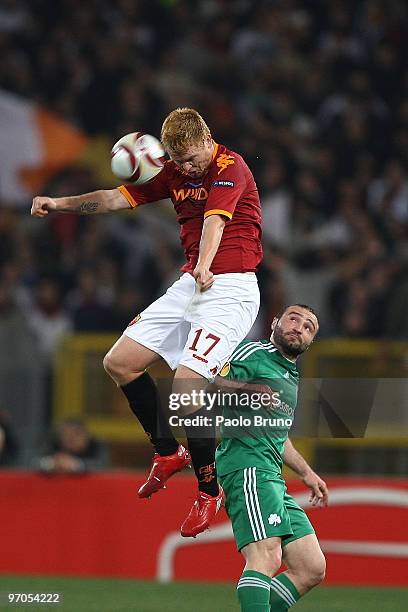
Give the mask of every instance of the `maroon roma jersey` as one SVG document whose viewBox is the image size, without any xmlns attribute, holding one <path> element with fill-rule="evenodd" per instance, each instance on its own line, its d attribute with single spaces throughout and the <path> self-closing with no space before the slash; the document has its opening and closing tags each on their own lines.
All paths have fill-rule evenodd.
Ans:
<svg viewBox="0 0 408 612">
<path fill-rule="evenodd" d="M 133 208 L 145 204 L 167 198 L 172 200 L 180 227 L 180 239 L 187 259 L 182 271 L 191 273 L 197 264 L 201 234 L 204 218 L 214 214 L 220 214 L 227 219 L 220 244 L 210 269 L 215 274 L 255 271 L 262 258 L 261 233 L 261 209 L 258 191 L 253 175 L 241 156 L 222 145 L 215 144 L 212 162 L 205 176 L 199 179 L 190 178 L 171 160 L 166 162 L 162 171 L 148 183 L 141 185 L 125 185 L 118 188 Z"/>
</svg>

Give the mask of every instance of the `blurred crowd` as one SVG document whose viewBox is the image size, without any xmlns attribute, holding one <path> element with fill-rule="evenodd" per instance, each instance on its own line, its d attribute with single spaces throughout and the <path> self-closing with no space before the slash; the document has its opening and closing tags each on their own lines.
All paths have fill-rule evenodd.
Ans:
<svg viewBox="0 0 408 612">
<path fill-rule="evenodd" d="M 52 475 L 63 474 L 82 474 L 95 471 L 105 470 L 110 467 L 110 460 L 107 446 L 101 441 L 91 435 L 83 422 L 76 418 L 67 418 L 61 422 L 45 444 L 43 451 L 33 462 L 33 467 L 44 474 Z"/>
<path fill-rule="evenodd" d="M 0 11 L 0 87 L 39 102 L 93 136 L 106 135 L 114 142 L 125 133 L 139 130 L 158 135 L 163 117 L 176 106 L 195 106 L 208 122 L 215 139 L 242 154 L 255 174 L 263 203 L 265 259 L 259 273 L 262 295 L 262 311 L 252 335 L 266 334 L 272 314 L 293 300 L 309 303 L 319 311 L 323 336 L 408 338 L 408 78 L 405 28 L 408 21 L 408 5 L 402 0 L 331 1 L 317 0 L 138 0 L 73 0 L 49 1 L 2 0 Z M 41 344 L 45 357 L 51 359 L 59 338 L 69 330 L 121 330 L 142 308 L 161 293 L 176 276 L 182 259 L 175 220 L 167 204 L 113 216 L 73 217 L 69 215 L 50 216 L 46 221 L 29 218 L 29 201 L 25 213 L 0 208 L 0 317 L 21 317 Z M 91 170 L 76 167 L 56 176 L 47 187 L 47 194 L 58 196 L 89 191 L 99 186 Z"/>
</svg>

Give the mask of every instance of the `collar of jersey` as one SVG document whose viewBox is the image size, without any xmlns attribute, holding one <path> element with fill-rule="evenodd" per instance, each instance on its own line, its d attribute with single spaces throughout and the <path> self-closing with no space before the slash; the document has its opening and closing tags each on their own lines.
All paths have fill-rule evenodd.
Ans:
<svg viewBox="0 0 408 612">
<path fill-rule="evenodd" d="M 296 362 L 294 362 L 289 359 L 283 355 L 275 345 L 274 345 L 271 340 L 272 347 L 273 345 L 279 355 L 286 361 L 296 370 L 297 370 Z"/>
</svg>

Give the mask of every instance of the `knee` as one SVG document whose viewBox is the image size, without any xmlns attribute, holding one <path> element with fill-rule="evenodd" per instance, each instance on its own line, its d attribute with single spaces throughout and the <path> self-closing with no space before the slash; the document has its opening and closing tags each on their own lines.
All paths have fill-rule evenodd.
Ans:
<svg viewBox="0 0 408 612">
<path fill-rule="evenodd" d="M 280 568 L 282 560 L 282 553 L 280 544 L 269 542 L 265 540 L 258 543 L 260 546 L 254 546 L 245 557 L 247 564 L 247 569 L 252 569 L 260 572 L 266 575 L 273 576 Z"/>
<path fill-rule="evenodd" d="M 304 576 L 305 586 L 309 589 L 313 588 L 319 584 L 324 580 L 326 571 L 326 561 L 322 552 L 318 558 L 314 559 L 308 566 Z"/>
<path fill-rule="evenodd" d="M 266 558 L 267 566 L 270 570 L 266 573 L 272 577 L 279 569 L 282 563 L 282 553 L 280 545 L 279 547 L 272 547 L 266 551 Z"/>
<path fill-rule="evenodd" d="M 111 349 L 105 356 L 103 360 L 103 366 L 108 375 L 114 380 L 116 381 L 120 379 L 126 375 L 128 369 L 124 363 L 119 359 Z"/>
<path fill-rule="evenodd" d="M 282 561 L 282 553 L 281 546 L 271 545 L 267 545 L 263 551 L 264 569 L 265 569 L 264 573 L 272 577 L 279 569 L 281 565 Z"/>
</svg>

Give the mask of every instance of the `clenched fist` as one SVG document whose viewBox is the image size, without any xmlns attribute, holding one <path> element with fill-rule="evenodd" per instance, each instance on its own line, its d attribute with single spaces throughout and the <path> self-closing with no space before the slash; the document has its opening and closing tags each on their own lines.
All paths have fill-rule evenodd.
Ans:
<svg viewBox="0 0 408 612">
<path fill-rule="evenodd" d="M 199 288 L 201 292 L 203 292 L 211 288 L 214 282 L 214 275 L 209 269 L 202 265 L 197 264 L 193 272 L 193 277 L 194 277 Z"/>
<path fill-rule="evenodd" d="M 51 211 L 55 211 L 57 207 L 54 199 L 46 196 L 36 196 L 33 200 L 31 211 L 31 216 L 44 217 Z"/>
</svg>

